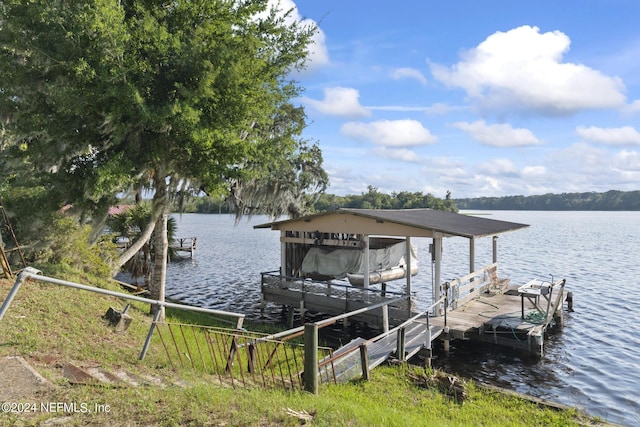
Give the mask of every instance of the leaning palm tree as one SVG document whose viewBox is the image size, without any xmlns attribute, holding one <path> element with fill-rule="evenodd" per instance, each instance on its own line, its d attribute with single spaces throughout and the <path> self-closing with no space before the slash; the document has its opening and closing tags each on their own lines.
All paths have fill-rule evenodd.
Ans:
<svg viewBox="0 0 640 427">
<path fill-rule="evenodd" d="M 140 203 L 120 213 L 113 216 L 106 221 L 115 238 L 123 238 L 130 242 L 139 240 L 144 229 L 151 219 L 151 205 L 148 203 Z M 146 240 L 136 255 L 132 257 L 122 266 L 122 270 L 131 275 L 132 278 L 137 279 L 143 277 L 147 288 L 151 281 L 153 269 L 153 262 L 156 256 L 153 235 L 151 239 Z M 174 240 L 177 227 L 175 219 L 170 217 L 167 224 L 167 240 L 170 242 Z M 169 259 L 173 259 L 177 258 L 177 254 L 175 250 L 169 250 Z"/>
</svg>

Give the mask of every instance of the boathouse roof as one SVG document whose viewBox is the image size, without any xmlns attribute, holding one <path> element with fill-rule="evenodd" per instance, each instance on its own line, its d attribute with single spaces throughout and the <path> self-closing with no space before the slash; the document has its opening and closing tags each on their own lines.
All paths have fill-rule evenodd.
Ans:
<svg viewBox="0 0 640 427">
<path fill-rule="evenodd" d="M 337 210 L 299 218 L 279 221 L 257 225 L 253 228 L 270 228 L 274 230 L 295 231 L 315 231 L 337 233 L 351 233 L 375 235 L 432 237 L 436 235 L 451 236 L 459 236 L 469 238 L 491 236 L 527 227 L 529 225 L 463 214 L 427 209 L 403 209 L 399 210 L 361 209 L 342 208 Z"/>
</svg>

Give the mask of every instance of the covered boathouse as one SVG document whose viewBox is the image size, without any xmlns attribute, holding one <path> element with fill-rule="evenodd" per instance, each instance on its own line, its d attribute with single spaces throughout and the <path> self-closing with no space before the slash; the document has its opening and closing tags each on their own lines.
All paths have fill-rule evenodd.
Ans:
<svg viewBox="0 0 640 427">
<path fill-rule="evenodd" d="M 329 212 L 254 226 L 280 231 L 281 253 L 280 269 L 261 273 L 262 308 L 268 302 L 287 306 L 291 325 L 295 309 L 303 316 L 305 310 L 333 315 L 361 310 L 352 318 L 386 330 L 391 325 L 399 324 L 416 314 L 412 298 L 412 277 L 417 271 L 417 261 L 411 239 L 416 237 L 433 239 L 430 248 L 433 267 L 432 299 L 441 302 L 432 306 L 428 316 L 432 323 L 441 326 L 446 348 L 450 339 L 473 339 L 527 350 L 541 357 L 545 331 L 561 313 L 561 304 L 565 299 L 564 280 L 554 283 L 533 280 L 526 284 L 510 285 L 508 280 L 498 278 L 498 235 L 524 228 L 529 225 L 428 209 L 382 210 L 344 208 Z M 446 282 L 441 279 L 442 239 L 455 236 L 469 238 L 468 275 Z M 475 239 L 492 237 L 492 264 L 477 269 L 475 263 Z M 387 281 L 402 280 L 400 290 L 387 289 Z M 377 306 L 387 301 L 385 310 L 362 310 L 367 307 Z M 487 303 L 496 308 L 494 316 L 487 316 Z M 472 307 L 480 298 L 492 300 L 481 302 L 480 308 Z M 533 321 L 530 315 L 532 310 L 539 315 Z"/>
</svg>

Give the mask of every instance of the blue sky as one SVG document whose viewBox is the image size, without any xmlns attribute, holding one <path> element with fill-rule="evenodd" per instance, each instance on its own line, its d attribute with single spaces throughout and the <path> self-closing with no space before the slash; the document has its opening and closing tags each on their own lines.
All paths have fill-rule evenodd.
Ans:
<svg viewBox="0 0 640 427">
<path fill-rule="evenodd" d="M 320 144 L 331 183 L 327 192 L 340 195 L 365 193 L 369 184 L 383 192 L 418 191 L 441 197 L 451 190 L 453 198 L 640 189 L 640 2 L 635 0 L 503 0 L 430 1 L 422 0 L 387 1 L 375 0 L 279 0 L 283 8 L 295 7 L 296 18 L 317 24 L 319 28 L 306 70 L 295 77 L 306 90 L 298 102 L 304 105 L 310 123 L 303 136 Z"/>
</svg>

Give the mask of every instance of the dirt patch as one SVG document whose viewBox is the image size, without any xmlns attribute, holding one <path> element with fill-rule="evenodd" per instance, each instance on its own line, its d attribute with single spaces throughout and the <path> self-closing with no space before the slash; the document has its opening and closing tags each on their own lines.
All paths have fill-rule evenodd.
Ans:
<svg viewBox="0 0 640 427">
<path fill-rule="evenodd" d="M 33 368 L 27 363 L 25 359 L 19 356 L 8 356 L 6 357 L 0 357 L 0 402 L 23 402 L 46 394 L 56 388 L 52 383 L 43 377 Z"/>
</svg>

